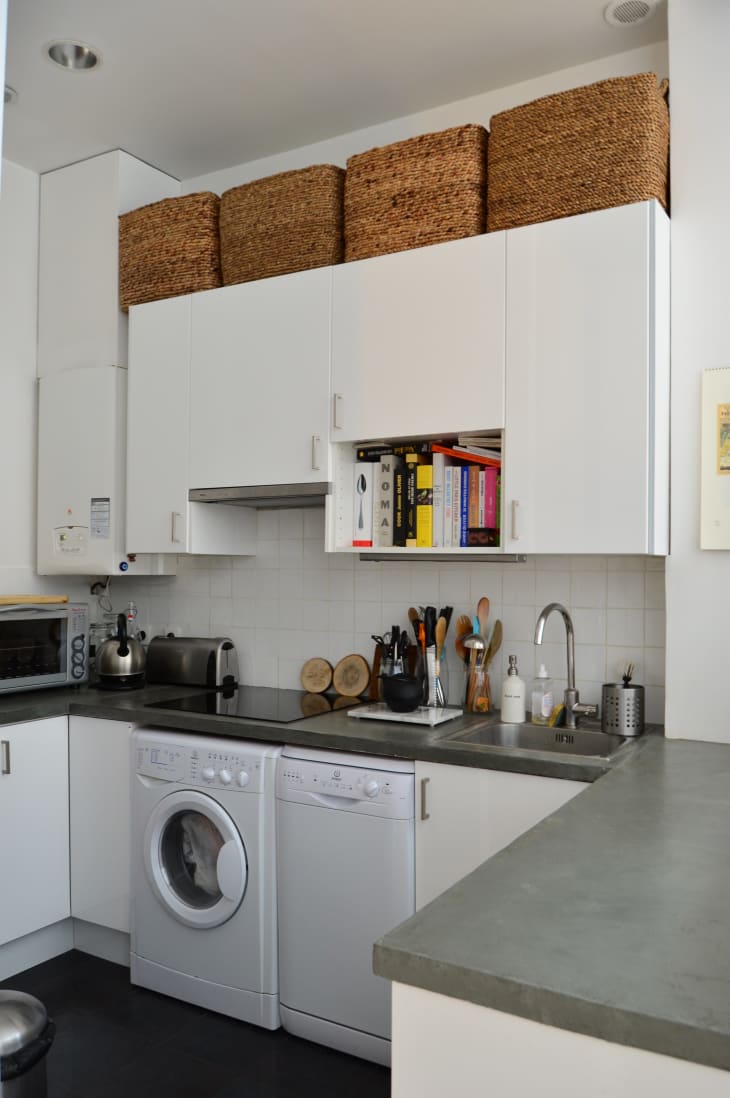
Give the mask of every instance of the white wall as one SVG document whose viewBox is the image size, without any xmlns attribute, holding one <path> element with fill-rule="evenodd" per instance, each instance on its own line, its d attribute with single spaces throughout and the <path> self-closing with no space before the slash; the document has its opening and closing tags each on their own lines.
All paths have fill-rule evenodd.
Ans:
<svg viewBox="0 0 730 1098">
<path fill-rule="evenodd" d="M 0 197 L 0 330 L 2 334 L 0 358 L 0 408 L 2 412 L 2 429 L 0 433 L 0 509 L 2 536 L 0 540 L 0 593 L 23 593 L 47 591 L 72 594 L 75 598 L 86 589 L 84 584 L 42 580 L 35 573 L 36 427 L 36 352 L 39 209 L 39 178 L 35 173 L 8 161 L 3 161 Z"/>
<path fill-rule="evenodd" d="M 3 427 L 0 433 L 0 467 L 2 471 L 2 519 L 3 535 L 0 541 L 0 585 L 6 583 L 4 574 L 8 569 L 28 567 L 33 558 L 35 479 L 35 401 L 36 325 L 39 177 L 32 172 L 5 160 L 2 170 L 2 188 L 0 192 L 0 329 L 2 333 L 2 362 L 0 372 L 0 407 L 3 413 Z"/>
<path fill-rule="evenodd" d="M 616 680 L 626 659 L 637 663 L 636 679 L 647 687 L 647 717 L 654 722 L 664 719 L 664 564 L 660 559 L 591 557 L 533 557 L 525 564 L 361 563 L 351 557 L 324 554 L 322 512 L 260 512 L 258 517 L 258 556 L 248 559 L 181 558 L 177 579 L 116 579 L 111 587 L 115 609 L 122 609 L 130 597 L 138 603 L 141 623 L 151 633 L 171 628 L 177 632 L 231 635 L 240 648 L 245 682 L 286 687 L 298 687 L 301 664 L 316 654 L 334 661 L 354 650 L 372 658 L 372 633 L 380 633 L 396 623 L 405 626 L 409 605 L 454 605 L 456 613 L 474 611 L 478 597 L 486 593 L 504 624 L 505 642 L 494 667 L 494 686 L 497 697 L 507 656 L 516 653 L 524 678 L 533 676 L 537 657 L 547 663 L 559 686 L 565 675 L 565 639 L 560 618 L 549 621 L 544 648 L 538 652 L 532 642 L 536 617 L 545 604 L 556 599 L 567 604 L 575 617 L 577 681 L 584 700 L 599 701 L 601 683 Z M 183 182 L 183 193 L 204 189 L 222 191 L 245 180 L 317 162 L 344 163 L 349 155 L 375 145 L 466 122 L 488 123 L 493 112 L 552 92 L 610 76 L 649 70 L 667 74 L 667 48 L 661 45 L 631 52 L 424 112 L 273 157 Z M 452 652 L 452 678 L 458 673 Z"/>
<path fill-rule="evenodd" d="M 504 644 L 494 665 L 492 679 L 497 698 L 508 654 L 516 654 L 522 677 L 532 678 L 536 662 L 545 661 L 560 691 L 565 686 L 566 640 L 561 617 L 550 617 L 541 650 L 533 646 L 534 628 L 539 611 L 551 600 L 563 601 L 572 611 L 576 633 L 576 676 L 583 700 L 600 702 L 602 682 L 615 681 L 627 659 L 637 664 L 636 680 L 646 685 L 647 719 L 660 723 L 664 715 L 664 560 L 658 558 L 535 556 L 523 564 L 499 563 L 361 562 L 349 554 L 325 554 L 322 510 L 259 511 L 256 557 L 247 558 L 180 558 L 177 578 L 128 578 L 111 581 L 114 609 L 121 610 L 130 596 L 138 603 L 140 624 L 153 633 L 169 629 L 193 635 L 231 636 L 239 651 L 244 682 L 298 689 L 301 666 L 308 657 L 321 656 L 332 662 L 355 650 L 372 660 L 372 634 L 408 625 L 407 610 L 410 605 L 455 606 L 455 613 L 474 613 L 479 596 L 486 595 L 491 600 L 491 618 L 504 621 Z M 451 681 L 459 675 L 450 636 L 448 658 Z"/>
<path fill-rule="evenodd" d="M 231 187 L 278 172 L 321 163 L 333 163 L 344 167 L 349 156 L 380 145 L 457 125 L 476 122 L 487 127 L 492 114 L 532 100 L 538 97 L 606 78 L 652 70 L 662 77 L 666 76 L 668 67 L 666 42 L 614 55 L 595 62 L 545 75 L 538 78 L 441 106 L 280 154 L 183 181 L 182 193 L 211 190 L 219 194 Z"/>
<path fill-rule="evenodd" d="M 488 594 L 505 627 L 504 646 L 495 664 L 494 684 L 497 695 L 508 653 L 517 654 L 522 675 L 529 679 L 543 658 L 559 684 L 565 675 L 565 640 L 560 619 L 550 621 L 546 635 L 549 641 L 539 653 L 532 642 L 536 617 L 545 604 L 556 599 L 569 606 L 576 624 L 576 676 L 583 700 L 599 702 L 601 683 L 616 680 L 626 659 L 636 662 L 635 680 L 647 687 L 647 718 L 661 723 L 664 712 L 664 563 L 660 559 L 591 557 L 534 557 L 524 565 L 367 563 L 323 553 L 321 514 L 283 512 L 259 514 L 259 550 L 256 560 L 182 561 L 177 580 L 136 580 L 134 594 L 142 616 L 156 630 L 170 626 L 186 631 L 230 634 L 240 648 L 246 682 L 296 688 L 302 661 L 315 654 L 334 660 L 354 650 L 372 658 L 371 633 L 380 633 L 394 623 L 406 625 L 409 604 L 455 605 L 457 612 L 474 612 L 478 596 Z M 668 66 L 666 44 L 611 57 L 278 155 L 182 182 L 183 193 L 205 190 L 221 193 L 229 187 L 276 172 L 328 161 L 344 165 L 348 156 L 380 144 L 471 121 L 488 125 L 492 113 L 547 94 L 607 77 L 651 70 L 666 76 Z M 116 584 L 115 605 L 131 587 Z"/>
<path fill-rule="evenodd" d="M 667 563 L 667 702 L 666 723 L 667 735 L 730 742 L 727 623 L 730 618 L 730 553 L 699 550 L 700 418 L 701 374 L 704 369 L 730 365 L 730 210 L 728 206 L 728 180 L 730 176 L 730 146 L 728 136 L 727 44 L 730 40 L 730 6 L 722 0 L 669 0 L 670 61 L 672 129 L 671 172 L 672 220 L 672 551 Z"/>
</svg>

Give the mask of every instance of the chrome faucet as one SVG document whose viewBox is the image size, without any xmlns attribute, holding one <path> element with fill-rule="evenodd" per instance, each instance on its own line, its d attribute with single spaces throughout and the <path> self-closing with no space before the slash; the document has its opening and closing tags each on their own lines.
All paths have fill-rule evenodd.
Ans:
<svg viewBox="0 0 730 1098">
<path fill-rule="evenodd" d="M 579 693 L 575 686 L 574 631 L 571 617 L 567 609 L 561 603 L 550 603 L 541 612 L 538 617 L 535 630 L 534 643 L 538 645 L 542 644 L 545 624 L 550 614 L 554 611 L 558 611 L 562 616 L 566 629 L 567 653 L 567 687 L 564 693 L 564 701 L 566 712 L 565 728 L 575 729 L 577 725 L 577 718 L 582 715 L 587 716 L 598 716 L 598 705 L 579 702 Z"/>
</svg>

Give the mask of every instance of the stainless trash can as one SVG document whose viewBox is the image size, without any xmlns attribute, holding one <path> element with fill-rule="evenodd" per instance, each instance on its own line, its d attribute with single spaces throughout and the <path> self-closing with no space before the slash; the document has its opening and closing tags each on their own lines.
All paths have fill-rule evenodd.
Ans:
<svg viewBox="0 0 730 1098">
<path fill-rule="evenodd" d="M 46 1098 L 46 1055 L 52 1044 L 55 1032 L 55 1025 L 48 1019 L 46 1009 L 37 998 L 23 992 L 8 990 L 0 990 L 0 1093 L 3 1098 Z"/>
</svg>

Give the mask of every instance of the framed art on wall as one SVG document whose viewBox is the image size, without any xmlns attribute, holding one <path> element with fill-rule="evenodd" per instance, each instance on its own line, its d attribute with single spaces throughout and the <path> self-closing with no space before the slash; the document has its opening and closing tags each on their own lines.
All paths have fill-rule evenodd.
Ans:
<svg viewBox="0 0 730 1098">
<path fill-rule="evenodd" d="M 702 381 L 701 503 L 700 544 L 701 549 L 730 549 L 730 367 L 704 370 Z"/>
</svg>

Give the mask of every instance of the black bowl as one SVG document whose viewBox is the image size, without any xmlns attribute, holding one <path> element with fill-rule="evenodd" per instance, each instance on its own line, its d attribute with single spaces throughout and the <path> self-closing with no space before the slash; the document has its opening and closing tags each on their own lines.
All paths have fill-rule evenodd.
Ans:
<svg viewBox="0 0 730 1098">
<path fill-rule="evenodd" d="M 401 674 L 390 676 L 381 676 L 383 698 L 389 708 L 396 712 L 409 712 L 414 710 L 422 703 L 423 685 L 421 680 L 415 676 L 406 674 Z"/>
</svg>

